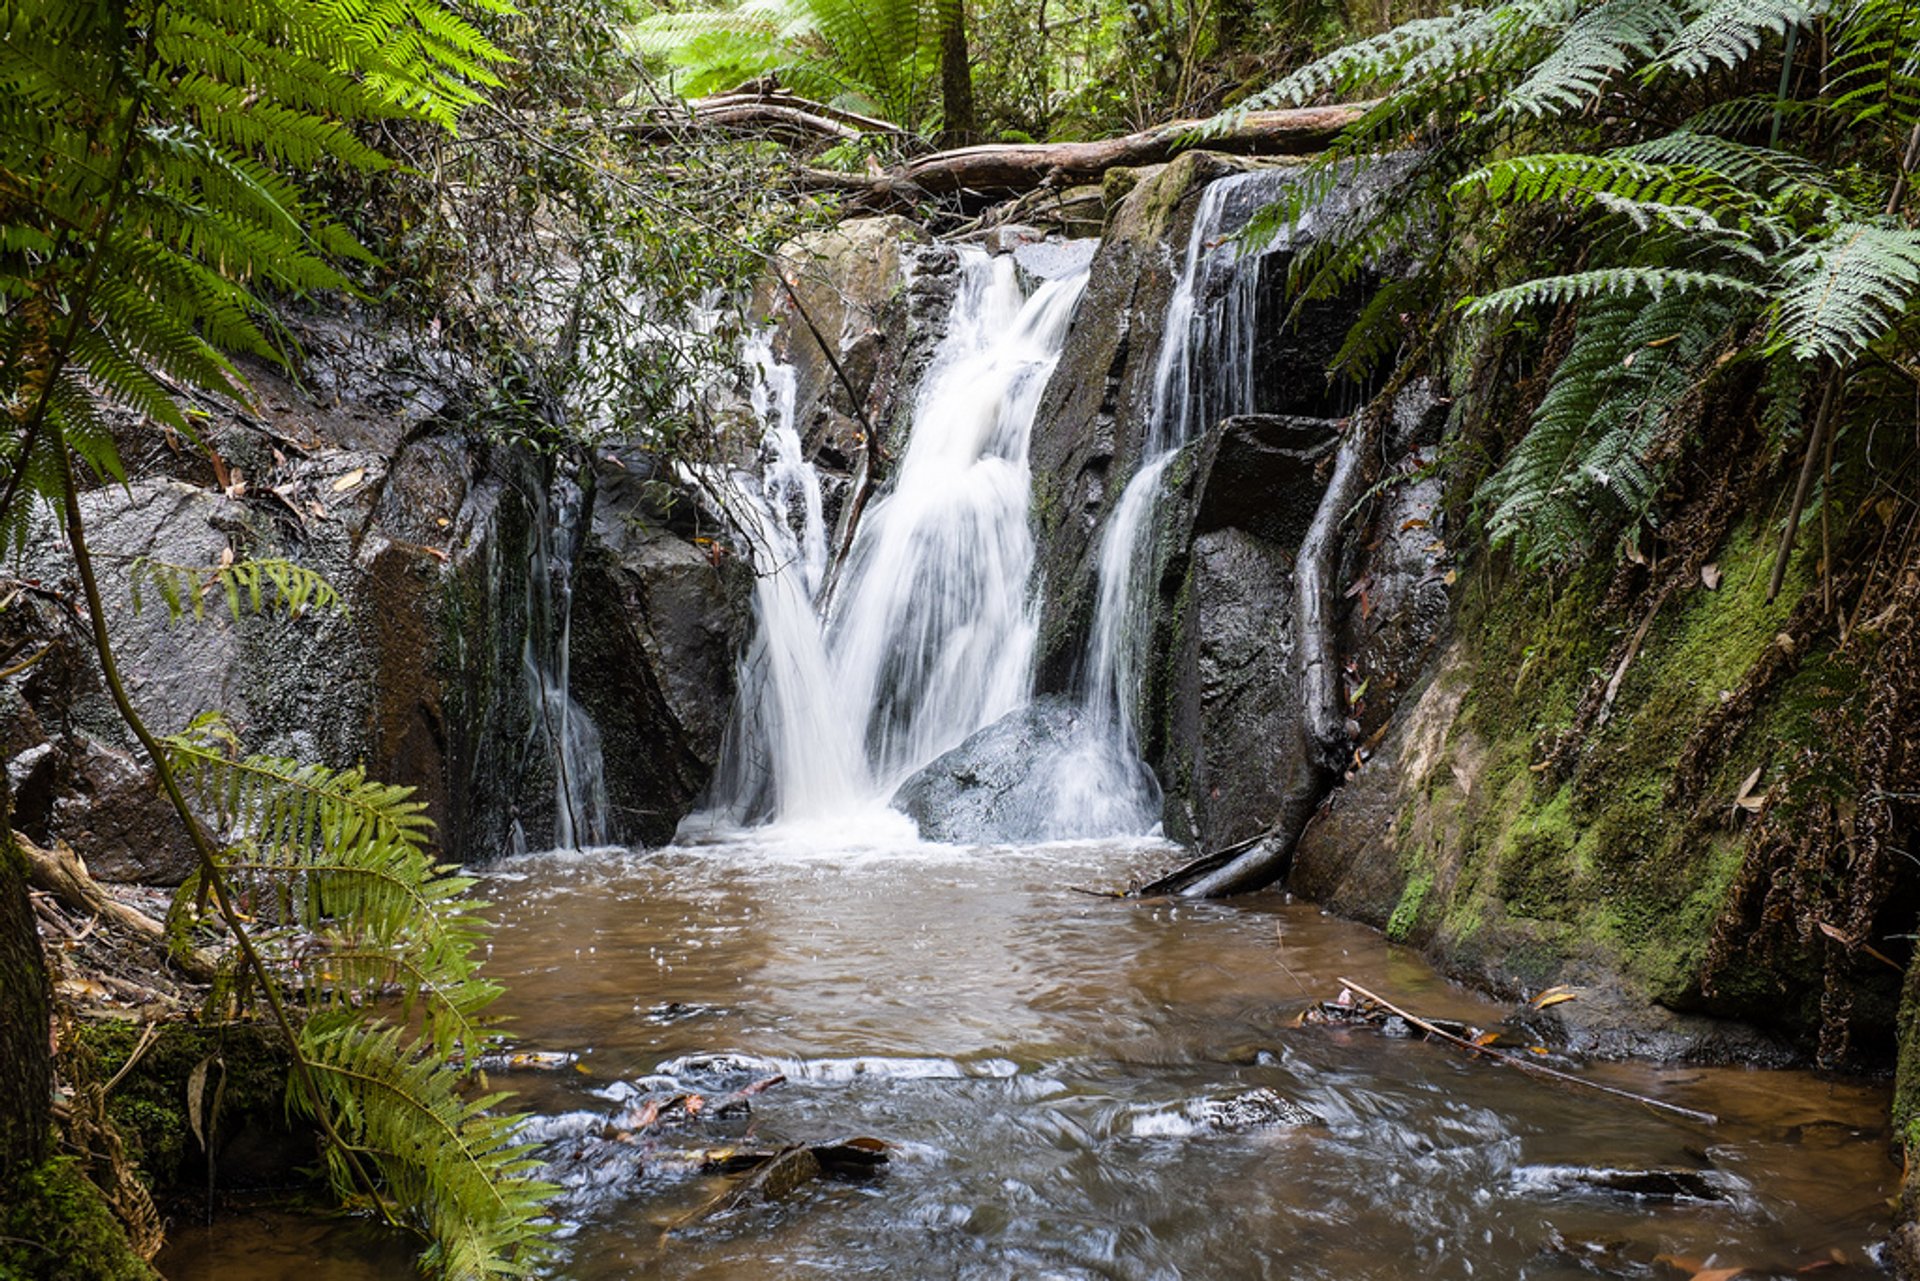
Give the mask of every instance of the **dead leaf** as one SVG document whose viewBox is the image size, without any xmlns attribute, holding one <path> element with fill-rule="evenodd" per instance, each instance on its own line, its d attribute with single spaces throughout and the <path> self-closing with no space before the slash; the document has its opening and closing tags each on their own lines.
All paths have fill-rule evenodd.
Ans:
<svg viewBox="0 0 1920 1281">
<path fill-rule="evenodd" d="M 1764 765 L 1754 769 L 1743 782 L 1734 800 L 1734 806 L 1749 813 L 1758 812 L 1764 807 L 1769 789 L 1763 789 L 1758 792 L 1754 790 L 1764 771 Z"/>
<path fill-rule="evenodd" d="M 1406 532 L 1412 530 L 1425 529 L 1430 526 L 1430 521 L 1423 518 L 1411 518 L 1401 523 L 1400 532 Z"/>
<path fill-rule="evenodd" d="M 1712 591 L 1717 590 L 1722 580 L 1722 572 L 1716 563 L 1710 563 L 1702 566 L 1700 572 L 1701 580 L 1706 589 Z"/>
<path fill-rule="evenodd" d="M 1443 580 L 1446 585 L 1451 586 L 1455 584 L 1458 576 L 1456 571 L 1449 569 L 1443 576 Z"/>
<path fill-rule="evenodd" d="M 1472 1044 L 1478 1047 L 1483 1047 L 1491 1045 L 1498 1040 L 1501 1034 L 1498 1030 L 1484 1031 L 1472 1039 Z"/>
<path fill-rule="evenodd" d="M 1543 991 L 1534 998 L 1531 1004 L 1534 1009 L 1545 1009 L 1557 1004 L 1576 999 L 1578 993 L 1564 985 L 1555 985 Z"/>
<path fill-rule="evenodd" d="M 237 499 L 245 496 L 248 491 L 248 484 L 244 475 L 237 467 L 231 471 L 231 483 L 224 487 L 225 496 L 231 499 Z"/>
<path fill-rule="evenodd" d="M 360 485 L 365 478 L 366 473 L 364 468 L 357 468 L 336 479 L 331 486 L 332 492 L 343 493 Z"/>
<path fill-rule="evenodd" d="M 1734 1266 L 1736 1267 L 1703 1269 L 1693 1274 L 1689 1281 L 1731 1281 L 1749 1271 L 1745 1266 Z"/>
<path fill-rule="evenodd" d="M 186 1086 L 188 1117 L 191 1132 L 204 1151 L 207 1146 L 204 1124 L 204 1098 L 207 1075 L 213 1062 L 212 1056 L 207 1056 L 198 1062 L 191 1072 Z"/>
</svg>

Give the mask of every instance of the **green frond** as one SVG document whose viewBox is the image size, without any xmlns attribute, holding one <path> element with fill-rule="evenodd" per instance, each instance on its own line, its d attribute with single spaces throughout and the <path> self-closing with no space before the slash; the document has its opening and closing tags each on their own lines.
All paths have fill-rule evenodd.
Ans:
<svg viewBox="0 0 1920 1281">
<path fill-rule="evenodd" d="M 321 1014 L 307 1020 L 300 1045 L 333 1109 L 336 1125 L 357 1156 L 378 1171 L 383 1195 L 431 1245 L 422 1265 L 441 1275 L 463 1281 L 533 1275 L 544 1261 L 551 1225 L 543 1220 L 545 1202 L 554 1190 L 533 1178 L 537 1165 L 528 1146 L 515 1141 L 515 1121 L 492 1113 L 502 1096 L 466 1097 L 456 1073 L 415 1051 L 396 1027 L 368 1023 L 347 1014 Z M 330 1148 L 327 1162 L 337 1184 L 351 1181 L 346 1153 Z"/>
<path fill-rule="evenodd" d="M 1671 0 L 1608 0 L 1579 14 L 1556 45 L 1506 97 L 1499 108 L 1507 114 L 1541 117 L 1585 108 L 1611 80 L 1634 67 L 1679 33 L 1680 17 Z"/>
<path fill-rule="evenodd" d="M 1844 365 L 1882 338 L 1911 306 L 1920 287 L 1920 230 L 1861 222 L 1845 222 L 1781 264 L 1777 327 L 1779 339 L 1802 361 L 1825 357 Z"/>
<path fill-rule="evenodd" d="M 1667 296 L 1728 294 L 1758 296 L 1766 291 L 1751 282 L 1725 274 L 1672 268 L 1626 266 L 1600 269 L 1536 279 L 1470 300 L 1465 307 L 1466 315 L 1509 314 L 1540 305 L 1561 305 L 1602 298 L 1629 298 L 1642 295 L 1656 300 Z"/>
<path fill-rule="evenodd" d="M 1589 553 L 1619 530 L 1647 518 L 1666 473 L 1654 447 L 1670 432 L 1675 409 L 1696 387 L 1699 367 L 1724 340 L 1733 311 L 1723 304 L 1670 294 L 1648 306 L 1632 299 L 1608 298 L 1588 308 L 1526 431 L 1497 471 L 1482 486 L 1475 502 L 1488 510 L 1487 531 L 1493 544 L 1514 543 L 1529 563 L 1570 563 Z"/>
<path fill-rule="evenodd" d="M 282 612 L 296 619 L 316 610 L 347 611 L 333 584 L 317 572 L 282 558 L 245 559 L 211 566 L 187 566 L 144 556 L 134 560 L 128 570 L 133 606 L 137 614 L 144 606 L 143 588 L 158 592 L 174 623 L 190 613 L 196 621 L 205 618 L 205 601 L 216 592 L 224 600 L 233 619 L 237 622 L 244 613 Z"/>
<path fill-rule="evenodd" d="M 1704 74 L 1716 65 L 1735 68 L 1751 58 L 1769 35 L 1784 36 L 1790 29 L 1807 27 L 1829 10 L 1828 0 L 1703 0 L 1696 12 L 1649 69 L 1649 73 L 1669 69 L 1691 77 Z"/>
</svg>

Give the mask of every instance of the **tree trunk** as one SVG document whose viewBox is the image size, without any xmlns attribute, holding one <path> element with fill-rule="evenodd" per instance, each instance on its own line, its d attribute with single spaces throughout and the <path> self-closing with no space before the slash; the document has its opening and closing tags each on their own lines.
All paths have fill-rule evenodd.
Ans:
<svg viewBox="0 0 1920 1281">
<path fill-rule="evenodd" d="M 11 838 L 9 797 L 0 778 L 0 1190 L 43 1158 L 50 1122 L 52 1075 L 50 1044 L 50 989 L 28 890 L 28 866 Z"/>
<path fill-rule="evenodd" d="M 978 140 L 971 77 L 970 60 L 965 25 L 966 12 L 964 0 L 947 0 L 940 8 L 941 38 L 942 146 L 951 148 L 970 145 Z"/>
</svg>

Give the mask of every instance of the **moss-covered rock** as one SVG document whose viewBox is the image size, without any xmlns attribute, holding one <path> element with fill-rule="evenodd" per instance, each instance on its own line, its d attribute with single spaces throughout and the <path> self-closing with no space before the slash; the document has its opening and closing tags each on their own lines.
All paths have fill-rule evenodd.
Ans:
<svg viewBox="0 0 1920 1281">
<path fill-rule="evenodd" d="M 0 1281 L 157 1281 L 158 1274 L 133 1250 L 122 1227 L 75 1158 L 57 1157 L 40 1164 L 14 1183 L 0 1207 Z"/>
<path fill-rule="evenodd" d="M 1659 1035 L 1603 1038 L 1607 1045 L 1703 1058 L 1778 1053 L 1713 1025 L 1689 1023 L 1675 1012 L 1748 1019 L 1808 1047 L 1819 1024 L 1819 973 L 1790 956 L 1728 961 L 1709 957 L 1746 850 L 1734 797 L 1757 766 L 1764 781 L 1811 728 L 1804 693 L 1787 681 L 1752 722 L 1720 750 L 1697 804 L 1675 806 L 1670 785 L 1688 738 L 1776 642 L 1812 569 L 1804 556 L 1792 564 L 1786 592 L 1765 600 L 1772 551 L 1758 518 L 1736 526 L 1719 551 L 1717 591 L 1701 583 L 1680 589 L 1662 604 L 1622 673 L 1617 656 L 1635 620 L 1598 614 L 1606 583 L 1601 568 L 1559 579 L 1483 564 L 1465 590 L 1453 639 L 1429 680 L 1397 713 L 1374 759 L 1333 798 L 1299 842 L 1291 887 L 1421 947 L 1448 969 L 1505 991 L 1529 991 L 1560 981 L 1619 988 Z M 1551 748 L 1573 727 L 1594 684 L 1618 675 L 1613 702 L 1586 733 L 1569 772 L 1551 767 Z M 1583 1017 L 1575 1002 L 1565 1010 L 1570 1024 Z"/>
<path fill-rule="evenodd" d="M 304 1169 L 316 1159 L 313 1135 L 289 1123 L 286 1096 L 290 1059 L 277 1029 L 256 1023 L 211 1026 L 167 1022 L 107 1098 L 107 1115 L 127 1145 L 128 1153 L 158 1195 L 205 1195 L 210 1160 L 213 1185 L 233 1189 L 303 1186 L 308 1182 Z M 87 1060 L 76 1074 L 85 1079 L 106 1081 L 116 1075 L 140 1046 L 141 1027 L 117 1020 L 77 1024 L 77 1040 L 62 1053 Z M 212 1152 L 193 1134 L 188 1105 L 189 1086 L 204 1064 L 202 1115 Z"/>
</svg>

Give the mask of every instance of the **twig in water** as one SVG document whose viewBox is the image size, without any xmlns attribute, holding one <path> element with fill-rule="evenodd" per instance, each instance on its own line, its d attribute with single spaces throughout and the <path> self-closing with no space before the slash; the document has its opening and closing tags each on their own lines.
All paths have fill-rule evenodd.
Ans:
<svg viewBox="0 0 1920 1281">
<path fill-rule="evenodd" d="M 1551 1068 L 1487 1046 L 1480 1046 L 1450 1033 L 1380 997 L 1346 977 L 1336 980 L 1354 992 L 1404 1019 L 1428 1035 L 1478 1054 L 1487 1055 L 1496 1061 L 1529 1073 L 1576 1085 L 1707 1124 L 1718 1124 L 1717 1116 L 1596 1082 Z"/>
</svg>

